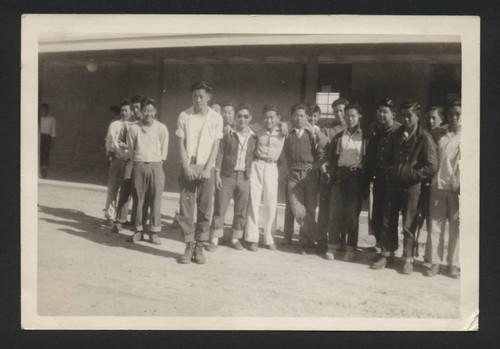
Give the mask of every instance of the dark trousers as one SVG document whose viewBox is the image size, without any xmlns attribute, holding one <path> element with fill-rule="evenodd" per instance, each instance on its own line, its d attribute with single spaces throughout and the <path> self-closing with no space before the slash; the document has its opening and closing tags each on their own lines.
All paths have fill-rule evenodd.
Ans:
<svg viewBox="0 0 500 349">
<path fill-rule="evenodd" d="M 150 163 L 140 162 L 134 162 L 132 173 L 133 185 L 133 191 L 134 199 L 137 203 L 135 225 L 136 231 L 143 231 L 143 226 L 147 219 L 147 209 L 150 208 L 150 231 L 156 233 L 161 231 L 161 203 L 165 180 L 165 176 L 163 170 L 161 162 L 154 162 Z"/>
<path fill-rule="evenodd" d="M 357 248 L 359 229 L 359 216 L 361 211 L 362 201 L 362 174 L 361 170 L 351 171 L 349 169 L 343 170 L 342 167 L 332 185 L 330 204 L 331 213 L 330 216 L 330 242 L 336 244 L 345 244 L 345 241 L 340 241 L 341 237 L 343 239 L 347 238 L 347 246 Z"/>
<path fill-rule="evenodd" d="M 186 242 L 205 241 L 209 238 L 210 221 L 212 210 L 212 202 L 214 194 L 214 172 L 212 169 L 210 178 L 206 179 L 199 179 L 192 181 L 188 181 L 182 172 L 179 177 L 180 195 L 180 207 L 179 222 Z M 194 222 L 194 216 L 195 202 L 197 207 L 197 223 Z"/>
<path fill-rule="evenodd" d="M 250 191 L 250 180 L 243 171 L 233 171 L 230 176 L 221 176 L 222 185 L 221 189 L 216 191 L 214 203 L 214 214 L 212 222 L 211 238 L 219 238 L 223 236 L 224 221 L 230 201 L 234 197 L 234 207 L 233 222 L 232 226 L 233 232 L 232 239 L 241 239 L 243 236 L 244 225 L 246 218 L 246 214 Z"/>
<path fill-rule="evenodd" d="M 407 261 L 412 261 L 414 254 L 416 225 L 417 219 L 417 208 L 420 195 L 420 182 L 410 187 L 402 187 L 394 183 L 387 183 L 386 195 L 387 199 L 384 209 L 383 222 L 383 228 L 381 236 L 382 248 L 382 254 L 388 256 L 390 252 L 395 252 L 398 247 L 398 224 L 400 211 L 403 219 L 403 231 L 404 239 L 403 243 L 404 247 L 403 253 L 403 257 Z"/>
<path fill-rule="evenodd" d="M 375 177 L 373 181 L 373 200 L 371 222 L 371 226 L 377 243 L 381 242 L 380 238 L 383 228 L 383 220 L 384 208 L 386 201 L 386 189 L 387 183 L 385 175 L 383 170 L 377 170 Z"/>
<path fill-rule="evenodd" d="M 299 243 L 303 245 L 317 240 L 318 228 L 315 217 L 315 212 L 317 205 L 317 196 L 319 183 L 318 178 L 318 171 L 298 170 L 289 170 L 287 178 L 288 199 L 294 216 L 300 226 L 299 239 Z"/>
<path fill-rule="evenodd" d="M 125 172 L 120 189 L 117 207 L 117 212 L 116 219 L 119 223 L 123 223 L 127 222 L 129 203 L 132 198 L 132 204 L 131 221 L 134 226 L 137 207 L 137 201 L 133 199 L 133 182 L 132 177 L 133 161 L 128 161 L 126 165 Z M 145 220 L 147 216 L 147 206 L 146 209 L 146 214 L 143 213 L 143 219 Z"/>
<path fill-rule="evenodd" d="M 330 201 L 332 184 L 333 183 L 329 182 L 327 175 L 321 174 L 319 185 L 319 199 L 318 222 L 318 240 L 328 238 L 330 210 Z M 330 235 L 332 234 L 330 231 Z"/>
<path fill-rule="evenodd" d="M 285 202 L 286 206 L 285 207 L 284 222 L 284 226 L 283 230 L 284 234 L 284 238 L 287 239 L 291 241 L 294 231 L 294 224 L 295 220 L 291 206 L 289 200 L 287 186 L 285 189 Z"/>
<path fill-rule="evenodd" d="M 40 167 L 43 169 L 48 169 L 49 165 L 49 158 L 52 140 L 51 135 L 45 134 L 42 133 L 40 139 Z"/>
</svg>

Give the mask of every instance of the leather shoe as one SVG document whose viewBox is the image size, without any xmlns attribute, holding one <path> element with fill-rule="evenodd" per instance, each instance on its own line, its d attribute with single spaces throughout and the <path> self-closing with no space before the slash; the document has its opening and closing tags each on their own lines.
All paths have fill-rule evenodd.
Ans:
<svg viewBox="0 0 500 349">
<path fill-rule="evenodd" d="M 123 230 L 122 224 L 120 223 L 115 223 L 111 231 L 113 232 L 111 233 L 118 233 L 122 230 Z"/>
<path fill-rule="evenodd" d="M 332 252 L 328 251 L 327 251 L 321 255 L 324 259 L 329 260 L 334 260 L 334 254 Z"/>
<path fill-rule="evenodd" d="M 219 246 L 211 242 L 205 249 L 210 252 L 212 252 L 216 250 L 217 250 L 218 247 Z"/>
<path fill-rule="evenodd" d="M 205 256 L 203 254 L 203 243 L 199 241 L 197 241 L 195 246 L 193 258 L 194 262 L 198 264 L 205 264 L 206 260 Z"/>
<path fill-rule="evenodd" d="M 135 232 L 129 241 L 135 243 L 141 240 L 142 240 L 142 232 L 138 231 L 140 232 Z"/>
<path fill-rule="evenodd" d="M 161 245 L 161 241 L 157 233 L 152 233 L 150 236 L 150 242 L 157 245 Z"/>
<path fill-rule="evenodd" d="M 265 248 L 269 250 L 275 250 L 277 249 L 276 244 L 272 243 L 274 244 L 265 245 Z"/>
<path fill-rule="evenodd" d="M 402 273 L 406 275 L 412 274 L 413 270 L 413 263 L 411 262 L 405 262 L 402 269 Z"/>
<path fill-rule="evenodd" d="M 231 247 L 236 250 L 243 250 L 244 247 L 243 246 L 239 240 L 231 244 Z"/>
<path fill-rule="evenodd" d="M 381 255 L 378 255 L 376 259 L 370 266 L 371 269 L 378 270 L 385 268 L 387 264 L 387 258 Z"/>
<path fill-rule="evenodd" d="M 186 247 L 184 253 L 180 258 L 179 256 L 178 262 L 182 264 L 186 264 L 190 263 L 193 257 L 193 255 L 195 247 L 195 243 L 193 242 L 188 242 L 187 244 L 186 242 Z"/>
<path fill-rule="evenodd" d="M 439 264 L 432 264 L 430 268 L 429 269 L 425 271 L 424 275 L 428 277 L 432 277 L 436 276 L 439 272 Z"/>
<path fill-rule="evenodd" d="M 343 261 L 348 262 L 350 262 L 354 260 L 356 256 L 354 251 L 348 249 L 345 253 L 343 257 Z"/>
<path fill-rule="evenodd" d="M 247 245 L 247 249 L 250 251 L 254 252 L 258 251 L 258 244 L 252 242 Z"/>
<path fill-rule="evenodd" d="M 449 276 L 453 278 L 458 279 L 460 278 L 460 271 L 458 267 L 454 266 L 450 266 L 449 269 Z"/>
</svg>

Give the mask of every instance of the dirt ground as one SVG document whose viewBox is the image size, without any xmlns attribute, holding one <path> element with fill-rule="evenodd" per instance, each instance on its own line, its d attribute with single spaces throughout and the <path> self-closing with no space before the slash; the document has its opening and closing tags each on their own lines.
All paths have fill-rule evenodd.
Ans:
<svg viewBox="0 0 500 349">
<path fill-rule="evenodd" d="M 296 253 L 296 235 L 293 247 L 279 247 L 281 237 L 277 235 L 278 252 L 261 249 L 257 252 L 236 251 L 227 246 L 221 246 L 214 252 L 205 252 L 208 262 L 204 265 L 193 264 L 181 265 L 175 261 L 184 251 L 181 231 L 168 229 L 177 204 L 176 198 L 163 198 L 163 230 L 160 234 L 162 245 L 153 245 L 146 241 L 135 244 L 125 241 L 133 233 L 127 229 L 117 235 L 104 225 L 103 210 L 106 195 L 104 190 L 64 186 L 52 181 L 42 180 L 39 185 L 38 232 L 38 315 L 55 315 L 78 316 L 86 315 L 169 316 L 267 316 L 302 317 L 377 317 L 456 318 L 459 314 L 459 281 L 440 275 L 430 279 L 422 275 L 424 268 L 420 260 L 413 275 L 403 275 L 393 268 L 375 271 L 368 267 L 374 253 L 367 250 L 375 240 L 367 234 L 367 212 L 362 212 L 360 220 L 360 246 L 357 261 L 349 263 L 339 260 L 327 261 L 314 254 L 303 256 Z M 282 227 L 284 209 L 279 207 L 278 228 Z M 229 213 L 226 222 L 231 222 Z"/>
</svg>

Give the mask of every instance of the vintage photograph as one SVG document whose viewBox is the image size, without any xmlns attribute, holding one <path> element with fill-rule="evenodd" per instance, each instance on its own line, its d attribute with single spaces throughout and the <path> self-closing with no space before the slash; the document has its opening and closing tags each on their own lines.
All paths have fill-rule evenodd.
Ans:
<svg viewBox="0 0 500 349">
<path fill-rule="evenodd" d="M 479 307 L 479 19 L 472 17 L 335 16 L 164 16 L 142 15 L 32 15 L 22 17 L 22 169 L 22 328 L 31 329 L 426 330 L 477 331 Z"/>
</svg>

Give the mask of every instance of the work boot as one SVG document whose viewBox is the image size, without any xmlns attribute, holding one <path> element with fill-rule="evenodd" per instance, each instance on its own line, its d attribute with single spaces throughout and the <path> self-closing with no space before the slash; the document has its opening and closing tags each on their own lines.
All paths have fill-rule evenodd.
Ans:
<svg viewBox="0 0 500 349">
<path fill-rule="evenodd" d="M 408 275 L 413 273 L 413 263 L 411 262 L 405 262 L 403 266 L 402 271 L 403 274 Z"/>
<path fill-rule="evenodd" d="M 157 245 L 161 245 L 161 241 L 157 233 L 151 233 L 150 238 L 150 242 Z"/>
<path fill-rule="evenodd" d="M 430 268 L 429 269 L 425 271 L 424 275 L 428 277 L 432 277 L 436 276 L 439 272 L 439 264 L 432 264 Z"/>
<path fill-rule="evenodd" d="M 377 270 L 385 268 L 387 264 L 387 259 L 386 257 L 379 254 L 376 259 L 370 266 L 371 269 L 373 269 Z"/>
<path fill-rule="evenodd" d="M 178 262 L 182 264 L 186 264 L 190 263 L 193 257 L 193 255 L 195 247 L 195 243 L 193 242 L 189 242 L 185 244 L 187 245 L 186 246 L 184 254 L 180 257 L 179 256 Z"/>
<path fill-rule="evenodd" d="M 198 264 L 205 264 L 206 260 L 206 259 L 203 254 L 203 243 L 199 241 L 197 241 L 194 250 L 193 261 L 197 263 Z"/>
</svg>

